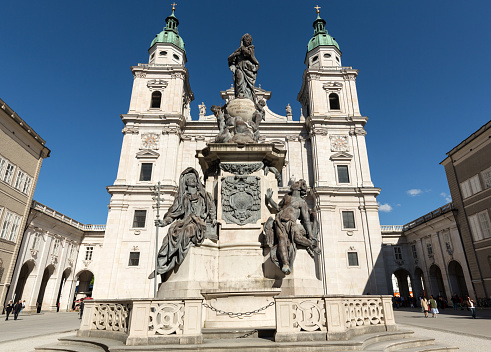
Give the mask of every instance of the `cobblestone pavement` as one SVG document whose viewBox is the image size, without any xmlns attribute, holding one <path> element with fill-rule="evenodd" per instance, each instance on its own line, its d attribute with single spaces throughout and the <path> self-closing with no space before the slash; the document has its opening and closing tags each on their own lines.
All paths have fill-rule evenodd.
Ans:
<svg viewBox="0 0 491 352">
<path fill-rule="evenodd" d="M 437 318 L 425 318 L 419 309 L 397 309 L 394 311 L 397 324 L 403 329 L 413 330 L 416 336 L 434 338 L 438 344 L 459 347 L 462 352 L 491 352 L 491 310 L 477 310 L 477 319 L 471 319 L 469 311 L 454 311 L 450 309 L 443 310 Z M 77 313 L 67 312 L 54 313 L 49 312 L 42 314 L 26 314 L 20 315 L 18 320 L 14 322 L 13 317 L 5 322 L 5 315 L 0 315 L 0 352 L 31 352 L 36 347 L 57 342 L 57 338 L 74 335 L 80 324 Z"/>
</svg>

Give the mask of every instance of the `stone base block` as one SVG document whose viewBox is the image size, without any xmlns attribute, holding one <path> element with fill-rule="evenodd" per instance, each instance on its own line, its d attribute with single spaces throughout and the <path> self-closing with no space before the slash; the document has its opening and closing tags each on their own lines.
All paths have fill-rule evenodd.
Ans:
<svg viewBox="0 0 491 352">
<path fill-rule="evenodd" d="M 294 342 L 317 341 L 325 341 L 327 340 L 325 331 L 311 332 L 305 332 L 303 331 L 299 333 L 288 332 L 290 333 L 275 333 L 275 342 Z"/>
<path fill-rule="evenodd" d="M 276 323 L 274 301 L 274 297 L 280 293 L 281 289 L 265 289 L 261 290 L 255 290 L 234 292 L 212 291 L 203 291 L 202 294 L 208 307 L 205 306 L 205 328 L 228 329 L 275 329 Z"/>
</svg>

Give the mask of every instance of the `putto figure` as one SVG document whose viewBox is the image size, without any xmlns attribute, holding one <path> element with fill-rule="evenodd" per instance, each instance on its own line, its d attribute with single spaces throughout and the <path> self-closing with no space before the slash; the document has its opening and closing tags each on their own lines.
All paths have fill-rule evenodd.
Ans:
<svg viewBox="0 0 491 352">
<path fill-rule="evenodd" d="M 240 46 L 234 53 L 229 56 L 228 61 L 229 67 L 234 75 L 235 98 L 247 98 L 255 102 L 255 95 L 254 88 L 258 70 L 260 65 L 255 57 L 254 45 L 252 45 L 253 38 L 250 34 L 247 33 L 242 36 Z"/>
<path fill-rule="evenodd" d="M 189 167 L 181 173 L 179 183 L 178 193 L 173 204 L 164 216 L 162 220 L 155 220 L 156 226 L 164 227 L 172 223 L 167 234 L 164 238 L 158 254 L 158 259 L 157 274 L 164 274 L 183 262 L 190 247 L 194 245 L 199 246 L 204 240 L 207 229 L 207 223 L 214 227 L 216 224 L 216 208 L 210 194 L 204 190 L 204 186 L 199 180 L 199 173 L 193 168 Z M 156 272 L 152 272 L 148 278 L 153 278 Z"/>
<path fill-rule="evenodd" d="M 272 198 L 273 193 L 271 189 L 267 189 L 266 202 L 278 212 L 274 220 L 271 216 L 264 226 L 264 233 L 266 238 L 266 242 L 271 249 L 270 256 L 274 264 L 280 268 L 285 275 L 289 275 L 292 271 L 292 267 L 298 245 L 304 246 L 312 257 L 320 252 L 317 241 L 318 231 L 318 225 L 315 212 L 309 210 L 307 203 L 303 198 L 306 194 L 307 190 L 307 186 L 305 180 L 300 180 L 290 185 L 290 192 L 282 198 L 279 204 L 275 203 Z M 302 223 L 297 223 L 299 219 Z"/>
</svg>

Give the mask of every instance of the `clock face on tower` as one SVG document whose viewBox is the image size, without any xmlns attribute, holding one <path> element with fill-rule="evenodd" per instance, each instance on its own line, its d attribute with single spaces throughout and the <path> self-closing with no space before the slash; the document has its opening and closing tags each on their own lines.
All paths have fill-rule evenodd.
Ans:
<svg viewBox="0 0 491 352">
<path fill-rule="evenodd" d="M 143 134 L 142 137 L 142 148 L 145 149 L 158 149 L 158 135 L 156 134 Z"/>
<path fill-rule="evenodd" d="M 348 145 L 347 136 L 332 136 L 330 137 L 331 143 L 331 151 L 348 151 Z"/>
</svg>

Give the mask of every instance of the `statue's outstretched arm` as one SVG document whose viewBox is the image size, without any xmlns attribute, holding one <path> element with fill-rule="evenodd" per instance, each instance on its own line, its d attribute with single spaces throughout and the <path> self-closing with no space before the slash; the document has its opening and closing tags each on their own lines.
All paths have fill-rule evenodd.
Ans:
<svg viewBox="0 0 491 352">
<path fill-rule="evenodd" d="M 273 192 L 271 188 L 268 188 L 266 193 L 265 200 L 266 198 L 266 203 L 272 207 L 277 211 L 279 212 L 281 208 L 280 207 L 272 198 L 273 194 Z"/>
</svg>

